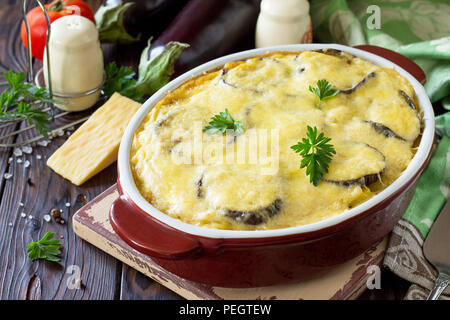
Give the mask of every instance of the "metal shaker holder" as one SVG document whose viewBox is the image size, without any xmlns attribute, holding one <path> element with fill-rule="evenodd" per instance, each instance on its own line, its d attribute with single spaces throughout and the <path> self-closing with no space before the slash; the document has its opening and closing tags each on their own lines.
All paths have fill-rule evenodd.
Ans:
<svg viewBox="0 0 450 320">
<path fill-rule="evenodd" d="M 44 60 L 46 59 L 47 70 L 40 69 L 34 77 L 33 64 L 33 60 L 31 52 L 31 36 L 29 24 L 26 18 L 27 10 L 27 0 L 21 0 L 21 10 L 26 29 L 27 41 L 27 80 L 30 84 L 34 82 L 37 87 L 45 87 L 43 72 L 46 72 L 48 83 L 47 89 L 49 92 L 50 98 L 61 98 L 65 99 L 70 98 L 77 98 L 87 96 L 100 90 L 102 90 L 105 79 L 105 75 L 101 84 L 95 88 L 84 92 L 73 94 L 66 94 L 54 92 L 52 88 L 50 54 L 49 41 L 51 34 L 51 22 L 43 4 L 40 0 L 35 0 L 43 12 L 45 16 L 47 27 L 47 35 L 45 47 L 46 47 Z M 56 136 L 63 130 L 70 128 L 87 120 L 90 116 L 86 116 L 54 129 L 50 131 L 49 136 Z M 40 134 L 23 141 L 12 143 L 0 143 L 0 147 L 16 147 L 30 144 L 31 143 L 46 138 Z M 72 112 L 67 111 L 56 113 L 55 106 L 48 102 L 47 105 L 42 111 L 46 112 L 50 112 L 52 121 L 62 117 Z M 14 131 L 0 137 L 0 142 L 5 139 L 33 129 L 35 125 L 30 125 Z M 0 129 L 10 126 L 15 125 L 19 122 L 23 121 L 23 119 L 11 119 L 13 120 L 0 121 Z"/>
</svg>

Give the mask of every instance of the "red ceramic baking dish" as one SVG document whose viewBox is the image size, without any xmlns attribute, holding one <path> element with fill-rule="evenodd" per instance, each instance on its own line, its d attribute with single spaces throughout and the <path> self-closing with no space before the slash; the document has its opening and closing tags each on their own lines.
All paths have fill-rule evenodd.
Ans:
<svg viewBox="0 0 450 320">
<path fill-rule="evenodd" d="M 168 271 L 187 279 L 217 286 L 232 287 L 264 286 L 299 280 L 319 274 L 360 254 L 387 235 L 406 210 L 414 193 L 417 179 L 426 166 L 431 156 L 434 134 L 434 115 L 432 106 L 421 83 L 425 81 L 424 73 L 412 62 L 398 54 L 378 47 L 364 46 L 360 49 L 334 44 L 299 44 L 250 50 L 226 56 L 197 67 L 172 81 L 148 99 L 129 124 L 121 142 L 118 159 L 118 184 L 121 196 L 114 203 L 110 211 L 110 220 L 115 231 L 133 248 L 152 257 L 155 262 Z M 151 205 L 139 192 L 134 182 L 129 162 L 130 148 L 134 133 L 147 113 L 167 92 L 176 88 L 191 77 L 221 66 L 230 61 L 240 60 L 273 51 L 298 51 L 315 50 L 329 48 L 347 52 L 384 67 L 394 68 L 409 81 L 414 88 L 423 114 L 423 134 L 416 154 L 408 167 L 397 180 L 381 192 L 365 202 L 339 215 L 311 224 L 274 230 L 250 231 L 220 230 L 194 226 L 168 216 Z"/>
</svg>

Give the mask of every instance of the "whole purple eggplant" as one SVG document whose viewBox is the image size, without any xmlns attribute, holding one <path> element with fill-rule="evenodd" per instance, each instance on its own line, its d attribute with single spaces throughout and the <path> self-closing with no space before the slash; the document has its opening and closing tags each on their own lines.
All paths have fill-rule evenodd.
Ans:
<svg viewBox="0 0 450 320">
<path fill-rule="evenodd" d="M 123 13 L 123 25 L 126 31 L 135 39 L 139 34 L 141 39 L 147 40 L 151 36 L 155 37 L 161 34 L 179 12 L 186 4 L 188 0 L 110 0 L 106 0 L 104 6 L 107 7 L 113 7 L 121 4 L 134 3 Z"/>
<path fill-rule="evenodd" d="M 191 46 L 183 52 L 178 59 L 175 66 L 175 73 L 179 74 L 212 59 L 232 52 L 254 47 L 254 32 L 257 18 L 260 6 L 260 0 L 190 0 L 163 33 L 157 38 L 149 52 L 150 56 L 161 50 L 164 45 L 171 41 L 177 41 L 187 43 Z"/>
</svg>

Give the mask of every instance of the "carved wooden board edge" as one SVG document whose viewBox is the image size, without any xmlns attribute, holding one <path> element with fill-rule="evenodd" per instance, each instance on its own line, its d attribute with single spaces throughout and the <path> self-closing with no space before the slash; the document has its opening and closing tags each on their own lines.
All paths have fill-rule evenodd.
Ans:
<svg viewBox="0 0 450 320">
<path fill-rule="evenodd" d="M 114 231 L 109 222 L 109 209 L 112 203 L 118 196 L 117 186 L 113 185 L 87 204 L 73 215 L 73 229 L 78 236 L 149 277 L 185 298 L 193 300 L 204 299 L 225 299 L 236 300 L 245 299 L 249 300 L 258 299 L 284 299 L 288 300 L 301 299 L 356 299 L 366 288 L 366 282 L 371 274 L 366 272 L 369 265 L 381 265 L 387 246 L 387 238 L 371 248 L 357 258 L 339 266 L 319 277 L 295 283 L 265 287 L 240 289 L 215 287 L 187 280 L 177 276 L 165 270 L 152 261 L 150 257 L 137 251 L 125 243 Z"/>
</svg>

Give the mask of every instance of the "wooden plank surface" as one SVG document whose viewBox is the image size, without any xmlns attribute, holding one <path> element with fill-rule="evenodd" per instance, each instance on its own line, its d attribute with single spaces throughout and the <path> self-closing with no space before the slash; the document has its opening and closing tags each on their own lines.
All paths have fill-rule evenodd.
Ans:
<svg viewBox="0 0 450 320">
<path fill-rule="evenodd" d="M 119 297 L 122 263 L 91 246 L 73 234 L 70 218 L 74 211 L 115 182 L 116 178 L 116 170 L 113 164 L 101 174 L 79 188 L 52 172 L 45 164 L 48 157 L 65 141 L 66 137 L 57 137 L 46 147 L 34 145 L 32 154 L 26 154 L 20 157 L 13 156 L 13 162 L 7 163 L 12 154 L 12 149 L 0 149 L 2 177 L 5 171 L 12 173 L 13 177 L 8 180 L 2 180 L 0 211 L 0 240 L 1 246 L 0 267 L 0 299 L 114 299 Z M 20 22 L 20 12 L 17 2 L 11 1 L 2 5 L 0 13 L 0 54 L 1 70 L 26 70 L 25 51 L 19 38 Z M 60 237 L 64 247 L 61 262 L 57 264 L 43 261 L 31 262 L 26 256 L 26 244 L 42 237 L 48 231 L 53 231 Z M 72 274 L 67 272 L 70 265 L 79 265 L 84 283 L 88 284 L 84 290 L 72 290 L 68 288 L 67 281 Z M 62 209 L 62 217 L 68 222 L 63 225 L 53 222 L 47 223 L 42 218 L 54 208 Z M 32 131 L 17 137 L 18 141 L 34 134 Z M 71 120 L 66 118 L 57 122 L 57 125 Z M 27 159 L 31 163 L 27 169 L 24 164 Z M 22 212 L 26 213 L 26 218 L 21 217 Z M 23 163 L 17 163 L 18 158 Z M 41 66 L 37 62 L 36 67 Z"/>
<path fill-rule="evenodd" d="M 124 263 L 122 270 L 122 279 L 120 293 L 120 299 L 123 300 L 176 300 L 185 299 L 174 292 L 131 267 L 125 264 Z"/>
<path fill-rule="evenodd" d="M 53 172 L 45 164 L 50 155 L 65 141 L 66 137 L 57 137 L 46 147 L 33 145 L 33 153 L 19 157 L 23 163 L 17 163 L 17 158 L 13 156 L 13 162 L 8 164 L 8 160 L 12 155 L 13 149 L 0 149 L 0 240 L 0 299 L 128 299 L 147 298 L 164 299 L 176 297 L 171 291 L 146 278 L 127 267 L 122 270 L 122 263 L 75 236 L 71 224 L 71 215 L 85 203 L 115 183 L 117 176 L 115 163 L 86 183 L 81 187 L 77 187 Z M 26 71 L 26 53 L 20 39 L 20 30 L 21 18 L 19 1 L 15 0 L 1 5 L 0 10 L 0 70 Z M 56 264 L 43 261 L 31 262 L 26 256 L 26 246 L 29 242 L 37 240 L 48 231 L 52 231 L 61 236 L 64 247 L 60 264 Z M 129 65 L 136 69 L 140 54 L 146 42 L 125 46 L 103 45 L 105 64 L 113 60 L 120 65 Z M 82 280 L 85 286 L 84 290 L 71 290 L 66 286 L 71 274 L 67 272 L 72 264 L 81 267 Z M 54 208 L 60 208 L 67 223 L 63 225 L 45 222 L 42 217 Z M 64 117 L 56 122 L 55 127 L 86 115 L 89 111 Z M 86 1 L 95 10 L 104 1 L 100 0 Z M 0 135 L 16 130 L 16 125 L 0 130 Z M 17 137 L 17 142 L 36 133 L 31 132 Z M 5 172 L 13 173 L 13 177 L 8 180 L 2 179 Z M 40 61 L 34 61 L 36 71 L 41 67 Z M 28 168 L 23 167 L 25 160 L 31 161 Z M 144 281 L 149 282 L 145 287 L 150 289 L 143 290 Z M 34 6 L 33 1 L 29 1 L 29 8 Z M 21 217 L 22 212 L 26 213 L 26 218 Z M 66 207 L 65 203 L 70 203 L 70 207 Z M 0 75 L 0 82 L 5 80 Z M 23 127 L 25 123 L 18 125 Z"/>
<path fill-rule="evenodd" d="M 15 156 L 10 164 L 8 160 L 12 155 L 12 149 L 0 149 L 0 299 L 181 299 L 178 295 L 77 237 L 72 230 L 71 217 L 75 211 L 113 184 L 116 179 L 116 168 L 114 164 L 80 187 L 76 187 L 53 172 L 45 165 L 45 161 L 64 141 L 66 137 L 58 137 L 47 147 L 33 146 L 32 154 L 19 157 L 23 162 L 18 164 Z M 2 1 L 0 8 L 0 71 L 12 70 L 19 71 L 26 69 L 25 51 L 19 38 L 21 18 L 18 0 Z M 61 262 L 57 264 L 43 261 L 31 262 L 26 256 L 26 246 L 29 242 L 37 240 L 47 231 L 55 231 L 64 245 Z M 115 60 L 120 65 L 128 65 L 136 67 L 139 55 L 145 43 L 128 46 L 103 45 L 105 61 Z M 408 285 L 392 275 L 381 291 L 364 293 L 362 298 L 369 299 L 376 293 L 376 298 L 402 298 L 402 292 Z M 81 277 L 85 288 L 74 290 L 68 288 L 67 283 L 71 275 L 68 271 L 71 264 L 81 267 Z M 61 208 L 67 223 L 63 225 L 45 222 L 42 217 L 54 208 Z M 94 11 L 104 1 L 100 0 L 87 0 Z M 13 173 L 13 177 L 8 180 L 2 179 L 5 172 Z M 74 115 L 58 121 L 64 123 L 81 115 Z M 15 126 L 0 130 L 0 135 L 13 130 Z M 25 159 L 31 162 L 28 168 L 23 167 Z M 34 1 L 28 1 L 30 7 L 34 6 Z M 16 139 L 23 139 L 28 135 L 22 135 Z M 22 212 L 26 213 L 26 218 L 21 217 Z M 41 63 L 37 62 L 35 66 L 39 68 Z M 70 203 L 70 207 L 66 207 L 65 203 Z M 0 75 L 0 83 L 4 79 Z"/>
</svg>

